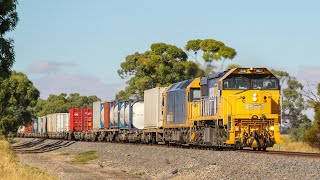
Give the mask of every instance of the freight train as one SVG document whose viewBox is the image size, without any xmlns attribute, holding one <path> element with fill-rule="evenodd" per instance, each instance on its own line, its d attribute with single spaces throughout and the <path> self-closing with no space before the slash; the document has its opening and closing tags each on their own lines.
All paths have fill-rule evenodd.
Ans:
<svg viewBox="0 0 320 180">
<path fill-rule="evenodd" d="M 230 147 L 238 150 L 248 146 L 254 150 L 264 150 L 268 147 L 281 143 L 279 127 L 281 120 L 280 110 L 281 98 L 279 80 L 266 68 L 237 68 L 206 76 L 175 83 L 167 87 L 158 87 L 144 91 L 144 99 L 132 101 L 118 100 L 107 102 L 93 102 L 93 109 L 87 108 L 70 109 L 68 114 L 48 115 L 37 119 L 38 131 L 24 133 L 20 131 L 19 135 L 27 137 L 62 138 L 72 140 L 148 143 L 169 144 L 185 146 Z"/>
</svg>

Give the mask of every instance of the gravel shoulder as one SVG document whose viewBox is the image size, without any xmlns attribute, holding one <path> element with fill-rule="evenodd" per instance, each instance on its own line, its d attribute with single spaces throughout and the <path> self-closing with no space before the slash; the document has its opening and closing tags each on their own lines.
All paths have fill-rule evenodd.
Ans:
<svg viewBox="0 0 320 180">
<path fill-rule="evenodd" d="M 155 146 L 106 143 L 105 143 L 77 142 L 69 146 L 51 152 L 39 154 L 19 154 L 18 156 L 21 162 L 29 165 L 38 167 L 62 179 L 196 179 L 294 179 L 320 179 L 320 159 L 316 159 L 296 157 L 290 157 L 274 155 L 255 154 L 227 151 L 216 151 L 170 148 Z M 97 150 L 98 159 L 92 161 L 88 164 L 83 165 L 77 164 L 71 162 L 76 154 L 90 150 Z M 27 139 L 17 139 L 20 141 Z"/>
</svg>

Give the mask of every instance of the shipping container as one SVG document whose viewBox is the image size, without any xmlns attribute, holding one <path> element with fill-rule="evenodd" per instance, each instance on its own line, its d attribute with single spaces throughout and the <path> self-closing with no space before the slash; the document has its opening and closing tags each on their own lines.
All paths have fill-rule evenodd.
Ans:
<svg viewBox="0 0 320 180">
<path fill-rule="evenodd" d="M 46 116 L 42 116 L 44 117 L 38 117 L 38 132 L 42 134 L 47 132 L 46 129 L 47 125 L 46 127 Z"/>
<path fill-rule="evenodd" d="M 163 121 L 163 109 L 162 111 L 163 104 L 162 106 L 163 101 L 162 94 L 166 89 L 165 87 L 158 87 L 144 91 L 144 128 L 157 128 L 162 127 Z"/>
<path fill-rule="evenodd" d="M 141 99 L 140 101 L 128 102 L 127 101 L 127 105 L 125 109 L 125 119 L 126 129 L 143 129 L 144 127 L 144 103 Z"/>
<path fill-rule="evenodd" d="M 93 129 L 100 129 L 100 117 L 101 119 L 100 109 L 101 101 L 96 101 L 98 102 L 94 102 L 93 105 Z"/>
<path fill-rule="evenodd" d="M 38 133 L 39 132 L 38 129 L 38 119 L 34 119 L 34 126 L 33 124 L 34 129 L 34 133 Z"/>
<path fill-rule="evenodd" d="M 57 122 L 56 115 L 54 114 L 49 114 L 46 116 L 47 122 L 47 131 L 48 133 L 57 132 Z"/>
<path fill-rule="evenodd" d="M 132 126 L 131 117 L 130 117 L 132 109 L 132 102 L 128 102 L 125 109 L 125 129 L 130 129 L 134 128 Z"/>
<path fill-rule="evenodd" d="M 93 116 L 93 109 L 91 108 L 75 108 L 73 109 L 69 109 L 70 119 L 70 131 L 85 131 L 92 130 Z"/>
<path fill-rule="evenodd" d="M 25 126 L 20 126 L 18 130 L 18 133 L 24 133 L 25 129 Z"/>
<path fill-rule="evenodd" d="M 33 133 L 34 129 L 33 125 L 34 127 L 34 123 L 33 122 L 29 122 L 31 123 L 26 124 L 24 128 L 24 133 L 27 134 L 29 133 Z"/>
<path fill-rule="evenodd" d="M 118 122 L 119 116 L 119 102 L 117 101 L 114 102 L 113 118 L 113 128 L 118 128 L 119 126 Z"/>
<path fill-rule="evenodd" d="M 104 110 L 103 115 L 104 113 L 104 128 L 106 129 L 110 128 L 110 109 L 111 105 L 110 104 L 112 103 L 108 102 L 104 102 L 104 107 L 103 105 Z"/>
<path fill-rule="evenodd" d="M 101 102 L 100 107 L 100 129 L 104 129 L 104 102 Z"/>
<path fill-rule="evenodd" d="M 109 127 L 112 128 L 114 127 L 114 114 L 115 102 L 113 101 L 114 102 L 110 102 L 110 109 L 109 107 L 110 111 L 110 122 Z"/>
<path fill-rule="evenodd" d="M 70 118 L 69 113 L 57 113 L 55 114 L 56 118 L 56 132 L 65 132 L 69 131 L 69 126 L 70 126 L 69 124 L 70 120 L 69 120 Z"/>
<path fill-rule="evenodd" d="M 142 101 L 136 101 L 138 102 L 134 102 L 131 106 L 131 110 L 132 109 L 130 113 L 131 120 L 130 120 L 132 124 L 132 128 L 135 129 L 144 129 L 144 102 Z"/>
<path fill-rule="evenodd" d="M 119 121 L 119 127 L 120 129 L 124 129 L 125 127 L 125 112 L 126 106 L 129 104 L 125 101 L 121 101 L 120 103 L 119 101 L 119 118 L 118 123 Z"/>
</svg>

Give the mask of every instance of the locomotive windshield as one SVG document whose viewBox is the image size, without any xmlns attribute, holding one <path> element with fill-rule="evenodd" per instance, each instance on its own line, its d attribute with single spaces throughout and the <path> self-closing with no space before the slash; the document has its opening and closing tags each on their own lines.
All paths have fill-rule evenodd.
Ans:
<svg viewBox="0 0 320 180">
<path fill-rule="evenodd" d="M 247 74 L 243 75 L 231 75 L 226 78 L 223 82 L 223 88 L 227 90 L 239 90 L 244 89 L 242 90 L 251 89 L 261 89 L 266 90 L 279 89 L 279 83 L 277 78 L 270 74 Z"/>
</svg>

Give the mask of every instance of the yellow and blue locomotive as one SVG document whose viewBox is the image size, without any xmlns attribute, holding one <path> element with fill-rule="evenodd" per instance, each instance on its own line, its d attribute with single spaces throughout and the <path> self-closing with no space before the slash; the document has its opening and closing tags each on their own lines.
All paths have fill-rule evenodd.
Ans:
<svg viewBox="0 0 320 180">
<path fill-rule="evenodd" d="M 231 70 L 173 84 L 163 94 L 163 115 L 164 141 L 183 144 L 202 146 L 228 146 L 236 148 L 250 147 L 254 149 L 265 149 L 281 142 L 280 137 L 279 126 L 281 122 L 280 109 L 280 100 L 281 98 L 279 81 L 267 68 L 236 68 Z"/>
</svg>

